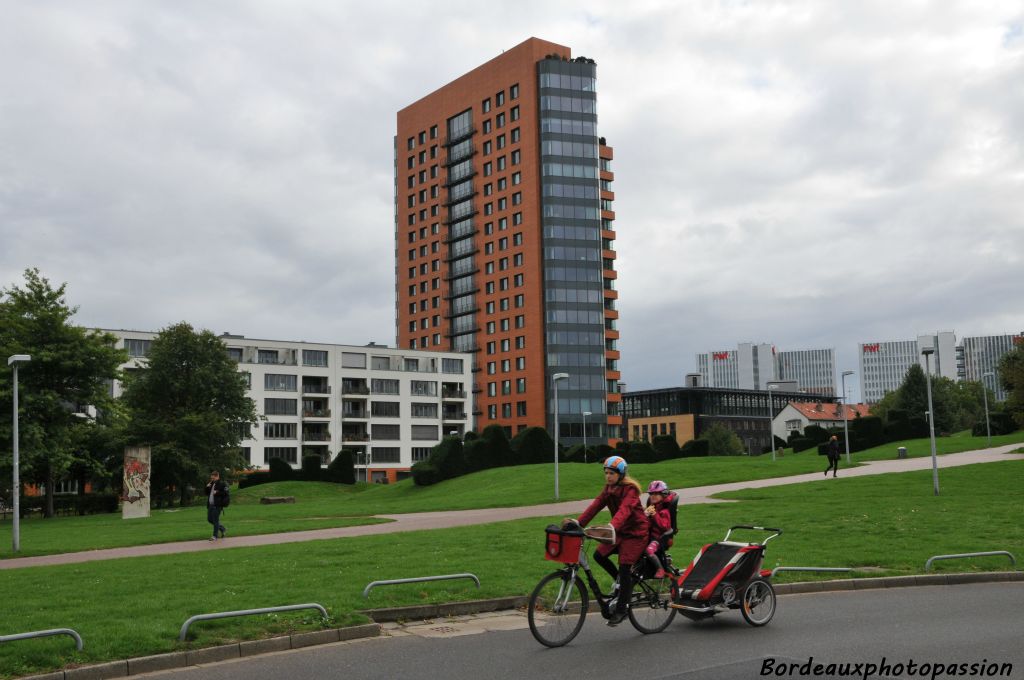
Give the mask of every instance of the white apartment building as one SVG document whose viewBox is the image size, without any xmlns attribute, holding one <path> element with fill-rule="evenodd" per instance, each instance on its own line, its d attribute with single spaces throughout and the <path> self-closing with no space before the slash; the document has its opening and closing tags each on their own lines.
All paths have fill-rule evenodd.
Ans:
<svg viewBox="0 0 1024 680">
<path fill-rule="evenodd" d="M 926 361 L 920 351 L 927 347 L 935 348 L 935 352 L 928 361 L 932 375 L 957 380 L 957 354 L 955 333 L 950 330 L 930 335 L 921 335 L 915 340 L 883 341 L 860 343 L 858 349 L 862 400 L 869 404 L 877 403 L 888 392 L 899 388 L 909 368 L 916 362 L 924 369 Z"/>
<path fill-rule="evenodd" d="M 238 364 L 262 420 L 241 444 L 250 465 L 266 468 L 272 458 L 279 458 L 298 468 L 304 455 L 319 455 L 326 465 L 343 448 L 355 451 L 359 478 L 390 483 L 405 477 L 413 464 L 427 458 L 431 450 L 447 433 L 461 435 L 474 428 L 472 390 L 471 354 L 390 348 L 373 344 L 360 346 L 254 339 L 224 333 L 225 350 Z M 144 362 L 156 333 L 120 330 L 106 330 L 119 338 L 119 346 L 126 349 L 132 359 L 122 368 L 130 370 Z M 114 385 L 114 396 L 119 396 L 119 386 Z"/>
<path fill-rule="evenodd" d="M 723 350 L 696 354 L 696 367 L 704 386 L 721 388 L 767 390 L 767 384 L 779 381 L 795 381 L 801 391 L 828 396 L 837 395 L 836 385 L 835 350 L 829 349 L 778 351 L 771 343 L 739 343 L 736 350 Z"/>
<path fill-rule="evenodd" d="M 957 371 L 960 380 L 980 381 L 989 389 L 993 391 L 996 401 L 1004 401 L 1008 396 L 998 378 L 998 366 L 1002 357 L 1016 346 L 1024 344 L 1024 332 L 1016 335 L 981 336 L 963 337 L 957 351 Z"/>
</svg>

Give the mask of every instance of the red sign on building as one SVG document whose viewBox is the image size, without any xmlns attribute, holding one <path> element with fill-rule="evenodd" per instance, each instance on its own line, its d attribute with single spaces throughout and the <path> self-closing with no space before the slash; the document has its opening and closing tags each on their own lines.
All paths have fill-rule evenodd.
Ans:
<svg viewBox="0 0 1024 680">
<path fill-rule="evenodd" d="M 864 344 L 862 347 L 864 353 L 875 353 L 879 352 L 880 343 L 874 343 L 872 344 Z"/>
<path fill-rule="evenodd" d="M 729 352 L 715 352 L 711 355 L 713 356 L 713 360 L 717 361 L 721 361 L 728 360 L 729 356 Z"/>
</svg>

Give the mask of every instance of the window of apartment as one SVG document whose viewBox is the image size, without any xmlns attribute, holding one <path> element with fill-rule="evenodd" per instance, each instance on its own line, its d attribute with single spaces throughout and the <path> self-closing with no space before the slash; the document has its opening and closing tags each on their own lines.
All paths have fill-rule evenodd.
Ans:
<svg viewBox="0 0 1024 680">
<path fill-rule="evenodd" d="M 418 155 L 418 162 L 421 164 L 425 163 L 426 159 L 426 151 L 420 151 Z"/>
<path fill-rule="evenodd" d="M 520 294 L 515 296 L 515 307 L 520 308 L 524 306 L 524 294 Z"/>
<path fill-rule="evenodd" d="M 493 203 L 489 202 L 488 202 L 484 204 L 484 215 L 492 215 L 493 213 Z"/>
<path fill-rule="evenodd" d="M 270 391 L 297 391 L 297 376 L 293 375 L 279 374 L 268 374 L 264 375 L 264 389 Z"/>
<path fill-rule="evenodd" d="M 409 175 L 407 179 L 407 188 L 411 189 L 414 185 L 415 181 L 415 176 L 413 175 Z"/>
<path fill-rule="evenodd" d="M 515 345 L 516 349 L 525 349 L 525 336 L 516 336 L 515 341 Z"/>
<path fill-rule="evenodd" d="M 366 355 L 361 353 L 342 352 L 342 368 L 355 368 L 366 369 Z"/>
<path fill-rule="evenodd" d="M 239 347 L 229 347 L 225 350 L 229 358 L 237 363 L 241 362 L 243 358 L 243 349 Z"/>
<path fill-rule="evenodd" d="M 437 383 L 433 381 L 420 381 L 414 380 L 410 382 L 411 395 L 416 396 L 437 396 Z"/>
<path fill-rule="evenodd" d="M 486 351 L 487 355 L 491 355 L 495 354 L 496 350 L 496 343 L 493 341 L 491 341 L 486 344 Z"/>
<path fill-rule="evenodd" d="M 519 95 L 519 84 L 513 84 L 510 88 L 509 92 L 510 92 L 509 96 L 511 100 L 517 99 Z"/>
<path fill-rule="evenodd" d="M 436 418 L 438 415 L 437 403 L 428 403 L 414 402 L 411 406 L 411 414 L 413 418 Z"/>
<path fill-rule="evenodd" d="M 264 422 L 264 439 L 297 439 L 297 423 L 282 423 Z"/>
<path fill-rule="evenodd" d="M 264 415 L 297 415 L 297 399 L 264 398 Z"/>
<path fill-rule="evenodd" d="M 524 284 L 524 278 L 523 274 L 516 274 L 513 278 L 513 283 L 514 287 L 522 287 Z"/>
<path fill-rule="evenodd" d="M 483 147 L 483 154 L 488 155 L 492 153 L 493 147 L 493 143 L 489 140 L 484 142 Z"/>
<path fill-rule="evenodd" d="M 521 134 L 520 132 L 520 128 L 517 127 L 512 129 L 511 134 L 511 143 L 519 143 Z M 518 157 L 513 159 L 513 164 L 518 164 Z M 518 151 L 513 153 L 518 155 Z"/>
<path fill-rule="evenodd" d="M 486 183 L 483 188 L 483 192 L 484 196 L 491 196 L 493 193 L 493 185 L 490 183 Z M 501 189 L 500 182 L 499 184 L 499 189 Z"/>
<path fill-rule="evenodd" d="M 526 393 L 526 378 L 521 377 L 516 379 L 516 393 Z"/>
<path fill-rule="evenodd" d="M 512 205 L 520 205 L 522 202 L 522 196 L 521 192 L 515 192 L 512 196 Z"/>
<path fill-rule="evenodd" d="M 247 371 L 240 371 L 239 374 L 241 376 L 246 388 L 251 390 L 251 373 Z M 109 396 L 113 396 L 112 394 Z"/>
<path fill-rule="evenodd" d="M 493 241 L 489 241 L 484 244 L 485 254 L 489 255 L 493 254 L 494 250 L 494 245 Z"/>
<path fill-rule="evenodd" d="M 439 438 L 439 429 L 437 425 L 411 425 L 412 434 L 411 438 L 414 440 L 421 441 L 425 440 L 430 441 L 437 441 Z"/>
<path fill-rule="evenodd" d="M 482 109 L 483 113 L 488 113 L 491 109 L 491 98 L 485 98 L 482 103 Z"/>
<path fill-rule="evenodd" d="M 435 180 L 438 176 L 438 167 L 439 166 L 435 165 L 431 167 L 430 172 L 430 177 Z"/>
<path fill-rule="evenodd" d="M 515 328 L 525 328 L 525 315 L 517 315 L 515 318 Z"/>
<path fill-rule="evenodd" d="M 485 263 L 485 274 L 489 274 L 487 275 L 493 274 L 494 270 L 494 265 L 493 261 L 488 261 L 490 262 Z"/>
<path fill-rule="evenodd" d="M 489 419 L 493 420 L 497 419 L 497 405 L 493 404 L 488 405 L 488 415 Z"/>
<path fill-rule="evenodd" d="M 505 297 L 500 299 L 499 307 L 501 311 L 507 311 L 509 308 L 509 298 Z"/>
<path fill-rule="evenodd" d="M 462 359 L 442 358 L 442 373 L 462 373 L 464 364 Z"/>
<path fill-rule="evenodd" d="M 521 182 L 521 172 L 517 171 L 512 174 L 512 184 L 515 185 L 519 185 Z"/>
<path fill-rule="evenodd" d="M 491 235 L 493 232 L 493 222 L 487 222 L 484 226 L 484 231 L 485 235 Z"/>
<path fill-rule="evenodd" d="M 497 185 L 499 191 L 503 191 L 507 189 L 507 178 L 499 178 Z"/>
<path fill-rule="evenodd" d="M 378 401 L 371 401 L 371 415 L 377 417 L 400 417 L 400 402 Z"/>
<path fill-rule="evenodd" d="M 375 440 L 400 440 L 400 424 L 371 424 L 371 437 Z"/>
<path fill-rule="evenodd" d="M 495 305 L 493 301 L 488 301 L 485 306 L 486 312 L 488 314 L 493 314 L 495 310 Z"/>
<path fill-rule="evenodd" d="M 410 213 L 407 218 L 407 222 L 410 226 L 414 225 L 416 220 L 416 216 L 415 213 Z"/>
<path fill-rule="evenodd" d="M 491 282 L 487 282 L 485 285 L 485 293 L 489 295 L 493 294 L 495 289 L 494 287 L 494 283 L 493 281 Z"/>
<path fill-rule="evenodd" d="M 500 156 L 497 160 L 497 171 L 501 171 L 506 169 L 506 156 Z"/>
<path fill-rule="evenodd" d="M 523 253 L 516 253 L 513 257 L 513 266 L 517 267 L 522 266 L 523 262 Z"/>
<path fill-rule="evenodd" d="M 492 120 L 488 119 L 483 121 L 483 134 L 489 134 L 492 130 L 492 126 L 491 121 Z"/>
<path fill-rule="evenodd" d="M 496 326 L 494 321 L 489 321 L 486 325 L 486 333 L 490 335 L 490 334 L 494 334 Z"/>
<path fill-rule="evenodd" d="M 487 363 L 487 375 L 494 375 L 496 372 L 496 362 L 491 361 Z"/>
<path fill-rule="evenodd" d="M 432 447 L 412 447 L 412 463 L 421 462 L 427 460 L 432 452 Z"/>
<path fill-rule="evenodd" d="M 499 251 L 503 251 L 508 249 L 508 237 L 503 237 L 499 239 L 498 245 Z"/>
<path fill-rule="evenodd" d="M 510 340 L 507 338 L 500 340 L 501 350 L 504 352 L 508 352 L 510 349 Z"/>
<path fill-rule="evenodd" d="M 264 453 L 265 459 L 268 464 L 271 459 L 279 459 L 291 464 L 297 464 L 297 447 L 264 447 Z"/>
<path fill-rule="evenodd" d="M 527 414 L 527 403 L 524 401 L 516 401 L 516 415 L 519 417 L 525 417 Z"/>
<path fill-rule="evenodd" d="M 279 363 L 277 350 L 267 350 L 259 349 L 257 353 L 257 362 L 261 364 L 277 364 Z"/>
<path fill-rule="evenodd" d="M 503 231 L 508 229 L 508 221 L 506 217 L 501 217 L 498 222 L 499 224 L 499 230 Z"/>
<path fill-rule="evenodd" d="M 511 404 L 510 402 L 506 402 L 502 404 L 502 416 L 505 418 L 510 418 L 512 413 Z"/>
<path fill-rule="evenodd" d="M 409 267 L 408 274 L 408 278 L 412 279 L 413 278 L 415 277 L 416 273 L 416 268 L 414 265 L 413 267 Z"/>
<path fill-rule="evenodd" d="M 371 459 L 372 463 L 400 463 L 400 447 L 380 447 L 374 446 L 372 449 Z M 375 477 L 379 473 L 373 473 Z"/>
<path fill-rule="evenodd" d="M 411 150 L 414 149 L 415 143 L 415 137 L 409 137 L 407 140 L 407 150 Z"/>
<path fill-rule="evenodd" d="M 505 113 L 503 112 L 496 115 L 496 127 L 501 128 L 505 126 L 506 118 Z"/>
<path fill-rule="evenodd" d="M 483 169 L 483 173 L 485 177 L 489 176 L 493 173 L 493 169 L 492 162 L 488 161 L 488 162 L 484 163 Z"/>
<path fill-rule="evenodd" d="M 441 336 L 438 332 L 433 335 L 433 342 L 435 346 L 440 346 L 441 342 Z"/>
<path fill-rule="evenodd" d="M 497 137 L 497 149 L 501 149 L 505 148 L 506 144 L 506 137 L 503 133 Z"/>
<path fill-rule="evenodd" d="M 414 169 L 415 159 L 413 156 L 409 156 L 407 159 L 407 169 Z"/>
<path fill-rule="evenodd" d="M 371 380 L 371 392 L 374 394 L 381 394 L 398 395 L 400 381 L 396 379 L 375 379 L 377 378 Z"/>
<path fill-rule="evenodd" d="M 488 383 L 487 393 L 489 397 L 495 397 L 497 394 L 497 383 L 492 381 Z"/>
<path fill-rule="evenodd" d="M 517 370 L 524 370 L 525 368 L 525 357 L 517 357 L 516 360 L 516 366 Z"/>
<path fill-rule="evenodd" d="M 507 257 L 499 258 L 499 269 L 503 271 L 508 269 L 509 261 Z"/>
<path fill-rule="evenodd" d="M 510 113 L 510 117 L 511 121 L 515 121 L 519 120 L 520 112 L 519 106 L 518 105 L 511 108 Z"/>
<path fill-rule="evenodd" d="M 435 125 L 430 128 L 430 138 L 432 139 L 436 139 L 438 135 L 438 127 L 439 126 Z"/>
<path fill-rule="evenodd" d="M 509 318 L 505 317 L 500 320 L 500 326 L 502 331 L 508 331 L 509 329 Z"/>
<path fill-rule="evenodd" d="M 502 382 L 501 391 L 502 395 L 507 395 L 511 394 L 511 380 L 503 380 Z"/>
<path fill-rule="evenodd" d="M 521 232 L 513 234 L 513 246 L 521 246 L 523 242 L 523 236 Z"/>
<path fill-rule="evenodd" d="M 495 100 L 496 98 L 496 106 L 500 106 L 504 105 L 505 101 L 505 95 L 504 91 L 501 91 L 496 94 Z"/>
<path fill-rule="evenodd" d="M 426 143 L 426 133 L 425 131 L 421 131 L 418 135 L 418 143 L 422 145 Z"/>
</svg>

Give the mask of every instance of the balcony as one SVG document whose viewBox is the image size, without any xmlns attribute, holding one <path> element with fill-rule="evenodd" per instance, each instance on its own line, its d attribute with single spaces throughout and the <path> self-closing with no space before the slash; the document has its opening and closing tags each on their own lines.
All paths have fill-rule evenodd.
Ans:
<svg viewBox="0 0 1024 680">
<path fill-rule="evenodd" d="M 464 390 L 456 389 L 442 389 L 442 399 L 466 399 L 467 395 Z"/>
<path fill-rule="evenodd" d="M 312 394 L 327 395 L 331 394 L 331 385 L 324 383 L 302 383 L 302 394 Z"/>
<path fill-rule="evenodd" d="M 304 409 L 302 415 L 303 418 L 308 419 L 331 418 L 331 409 L 315 408 L 313 409 Z"/>
<path fill-rule="evenodd" d="M 467 414 L 463 411 L 445 411 L 442 416 L 442 421 L 462 421 L 467 419 Z"/>
<path fill-rule="evenodd" d="M 341 437 L 343 442 L 368 442 L 370 438 L 369 434 L 365 432 L 351 431 L 343 431 Z"/>
<path fill-rule="evenodd" d="M 343 384 L 342 389 L 342 395 L 354 395 L 367 396 L 370 394 L 369 387 L 362 385 Z"/>
<path fill-rule="evenodd" d="M 331 439 L 330 433 L 325 431 L 315 431 L 311 432 L 303 432 L 303 442 L 329 442 Z"/>
<path fill-rule="evenodd" d="M 364 409 L 343 409 L 342 416 L 343 419 L 367 419 L 368 417 L 367 411 Z"/>
</svg>

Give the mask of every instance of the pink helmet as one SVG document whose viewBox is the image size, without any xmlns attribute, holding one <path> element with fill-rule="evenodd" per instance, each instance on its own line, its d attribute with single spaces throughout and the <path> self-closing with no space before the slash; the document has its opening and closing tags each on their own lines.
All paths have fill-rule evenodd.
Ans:
<svg viewBox="0 0 1024 680">
<path fill-rule="evenodd" d="M 647 490 L 648 493 L 665 493 L 668 489 L 668 488 L 665 482 L 660 480 L 655 480 L 650 483 Z"/>
</svg>

